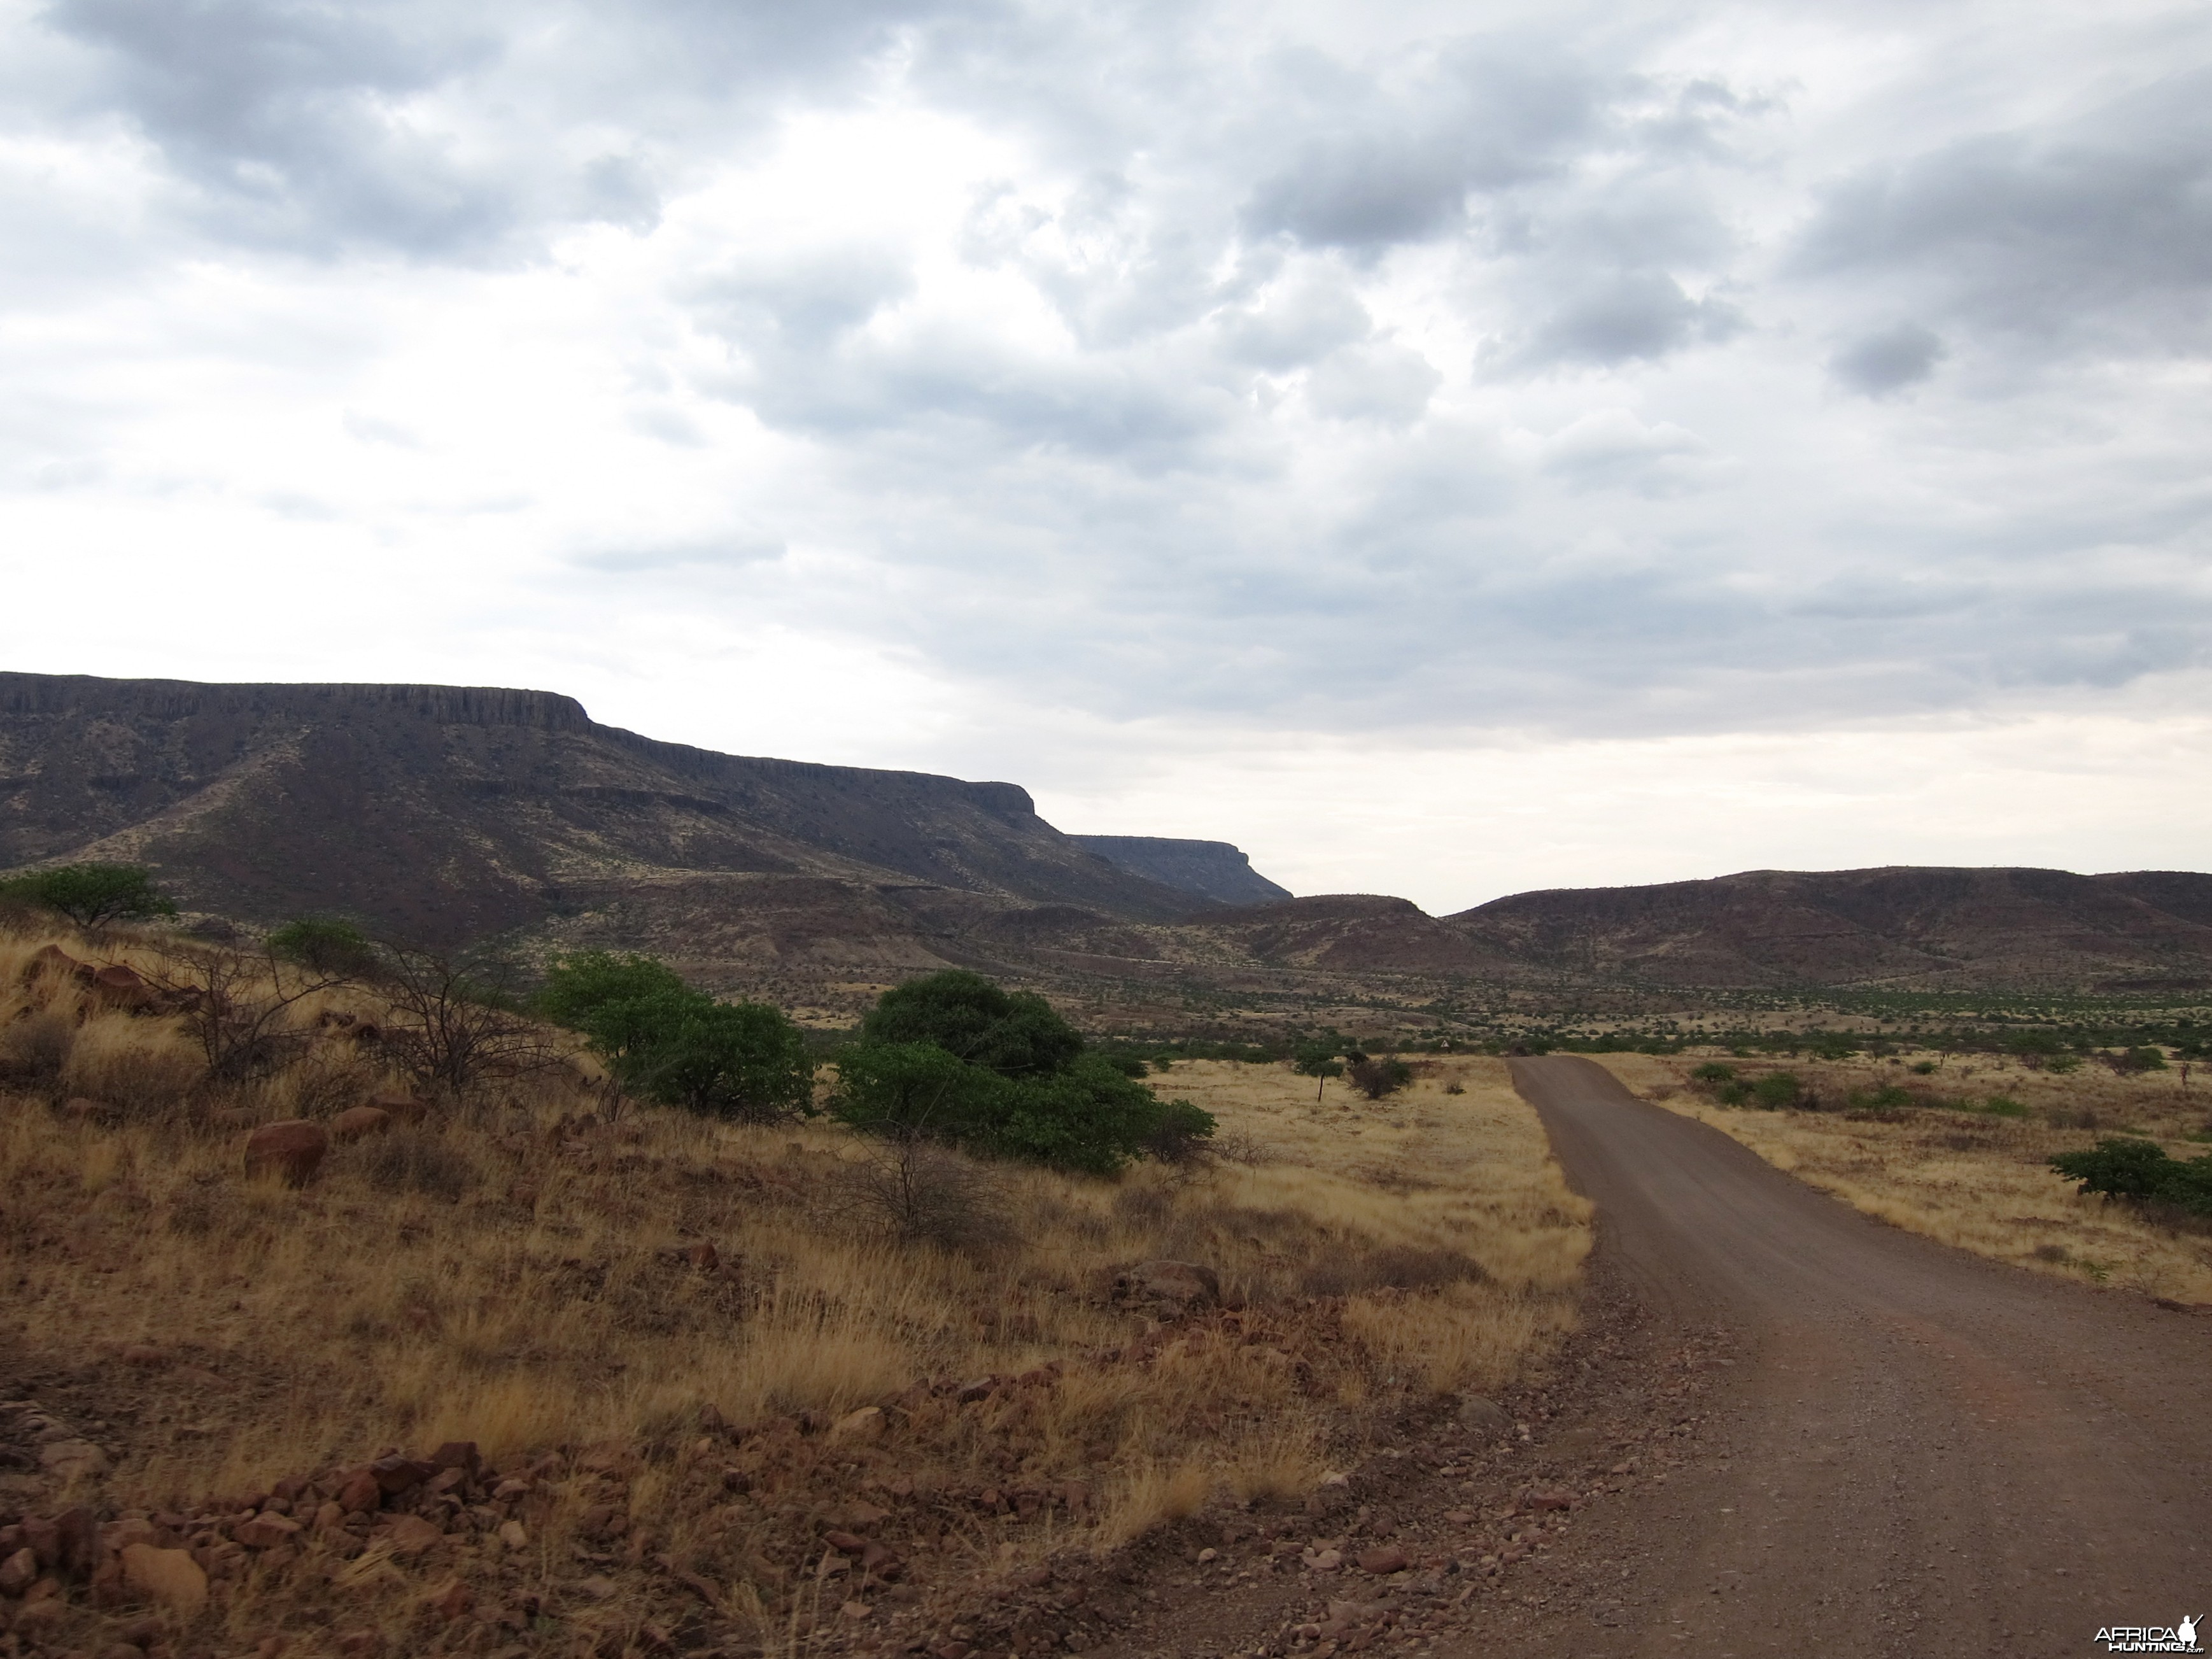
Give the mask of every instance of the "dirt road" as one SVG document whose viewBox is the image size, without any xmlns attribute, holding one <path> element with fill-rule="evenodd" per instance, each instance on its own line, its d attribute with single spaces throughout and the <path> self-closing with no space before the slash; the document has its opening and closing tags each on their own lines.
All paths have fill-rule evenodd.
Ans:
<svg viewBox="0 0 2212 1659">
<path fill-rule="evenodd" d="M 1599 1268 L 1659 1327 L 1720 1333 L 1735 1361 L 1709 1399 L 1709 1454 L 1694 1468 L 1595 1510 L 1550 1568 L 1541 1607 L 1500 1606 L 1490 1636 L 1562 1654 L 2076 1656 L 2105 1650 L 2091 1641 L 2101 1626 L 2167 1626 L 2212 1610 L 2212 1319 L 2162 1311 L 2137 1297 L 2041 1279 L 1886 1227 L 1787 1177 L 1717 1131 L 1635 1099 L 1602 1067 L 1575 1057 L 1516 1061 L 1516 1083 L 1540 1113 L 1571 1180 L 1599 1206 Z"/>
</svg>

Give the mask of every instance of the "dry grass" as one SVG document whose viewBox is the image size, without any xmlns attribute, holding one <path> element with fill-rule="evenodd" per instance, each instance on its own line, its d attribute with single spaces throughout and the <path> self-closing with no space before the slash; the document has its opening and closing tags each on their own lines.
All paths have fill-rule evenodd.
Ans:
<svg viewBox="0 0 2212 1659">
<path fill-rule="evenodd" d="M 1216 1110 L 1246 1161 L 1139 1169 L 1115 1182 L 972 1165 L 1007 1224 L 999 1243 L 960 1249 L 900 1241 L 856 1224 L 848 1175 L 866 1151 L 835 1125 L 750 1127 L 633 1109 L 614 1122 L 578 1121 L 602 1097 L 587 1061 L 489 1083 L 421 1129 L 334 1150 L 318 1180 L 299 1190 L 241 1176 L 238 1120 L 335 1114 L 391 1080 L 349 1035 L 311 1024 L 325 1008 L 384 1017 L 367 991 L 331 992 L 300 1005 L 291 1062 L 252 1085 L 210 1091 L 177 1021 L 88 1011 L 76 989 L 17 990 L 34 938 L 0 944 L 0 1261 L 11 1387 L 88 1423 L 118 1465 L 91 1498 L 108 1510 L 228 1503 L 394 1448 L 471 1439 L 501 1469 L 537 1468 L 526 1553 L 464 1542 L 455 1565 L 493 1596 L 567 1608 L 526 1640 L 623 1651 L 614 1613 L 576 1605 L 574 1582 L 592 1571 L 645 1574 L 633 1611 L 667 1572 L 712 1586 L 714 1618 L 761 1641 L 796 1639 L 820 1602 L 816 1528 L 855 1502 L 891 1509 L 884 1528 L 931 1596 L 1058 1549 L 1109 1549 L 1209 1502 L 1297 1498 L 1408 1400 L 1500 1384 L 1540 1358 L 1568 1328 L 1589 1224 L 1498 1061 L 1456 1061 L 1377 1107 L 1336 1093 L 1318 1110 L 1288 1070 L 1188 1062 L 1159 1085 Z M 298 1622 L 332 1577 L 373 1587 L 402 1568 L 337 1534 L 294 1566 L 240 1579 L 219 1601 L 230 1638 Z M 1220 1274 L 1226 1306 L 1167 1320 L 1115 1301 L 1115 1270 L 1158 1257 L 1201 1262 Z M 423 1651 L 411 1601 L 386 1600 L 362 1614 Z M 152 945 L 62 940 L 74 953 L 155 966 Z M 843 1439 L 830 1426 L 863 1406 L 885 1408 L 880 1427 Z M 592 1445 L 617 1449 L 610 1468 L 586 1468 Z"/>
<path fill-rule="evenodd" d="M 2075 1193 L 2074 1184 L 2047 1169 L 2053 1153 L 2087 1148 L 2105 1134 L 2142 1133 L 2179 1158 L 2199 1156 L 2212 1096 L 2200 1085 L 2185 1092 L 2176 1072 L 2118 1077 L 2098 1066 L 2058 1076 L 1991 1057 L 1950 1058 L 1925 1077 L 1909 1069 L 1939 1057 L 1904 1054 L 1892 1062 L 1732 1061 L 1747 1079 L 1770 1070 L 1790 1070 L 1817 1091 L 1832 1110 L 1774 1111 L 1723 1107 L 1688 1086 L 1688 1073 L 1706 1057 L 1628 1055 L 1593 1056 L 1641 1095 L 1722 1129 L 1777 1166 L 1887 1222 L 2029 1270 L 2110 1284 L 2181 1302 L 2212 1303 L 2212 1239 L 2202 1228 L 2163 1226 L 2133 1208 Z M 1908 1086 L 1924 1097 L 1960 1102 L 1960 1106 L 1909 1106 L 1887 1117 L 1838 1109 L 1855 1091 L 1864 1096 L 1886 1086 Z M 1993 1096 L 2026 1108 L 2025 1116 L 2002 1116 L 1982 1110 Z"/>
</svg>

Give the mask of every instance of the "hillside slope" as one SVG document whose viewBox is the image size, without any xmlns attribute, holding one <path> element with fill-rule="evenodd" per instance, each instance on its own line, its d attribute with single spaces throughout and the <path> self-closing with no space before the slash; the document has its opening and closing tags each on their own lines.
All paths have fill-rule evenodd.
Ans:
<svg viewBox="0 0 2212 1659">
<path fill-rule="evenodd" d="M 2212 978 L 2212 878 L 2174 872 L 2096 877 L 2052 870 L 1892 867 L 1829 872 L 1752 872 L 1706 880 L 1635 887 L 1547 890 L 1511 896 L 1443 919 L 1466 939 L 1499 954 L 1559 972 L 1670 985 L 1743 988 L 1792 985 L 2080 988 L 2124 977 Z"/>
<path fill-rule="evenodd" d="M 775 908 L 805 910 L 817 933 L 911 932 L 898 894 L 909 887 L 972 896 L 988 911 L 1006 902 L 1057 902 L 1155 922 L 1185 915 L 1206 902 L 1117 868 L 1044 823 L 1017 785 L 715 754 L 594 724 L 574 699 L 539 691 L 383 685 L 232 685 L 0 674 L 0 868 L 61 859 L 122 858 L 148 863 L 188 906 L 261 922 L 313 910 L 342 910 L 397 936 L 449 946 L 596 910 L 776 895 Z"/>
</svg>

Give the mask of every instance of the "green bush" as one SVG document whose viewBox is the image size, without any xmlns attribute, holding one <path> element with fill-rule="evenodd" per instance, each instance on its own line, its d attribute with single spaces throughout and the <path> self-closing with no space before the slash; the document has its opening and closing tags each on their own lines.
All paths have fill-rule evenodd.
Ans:
<svg viewBox="0 0 2212 1659">
<path fill-rule="evenodd" d="M 96 862 L 60 866 L 0 882 L 0 898 L 14 899 L 57 911 L 77 926 L 90 928 L 116 921 L 142 920 L 177 915 L 176 907 L 154 886 L 149 872 L 143 866 Z"/>
<path fill-rule="evenodd" d="M 839 1118 L 865 1131 L 902 1139 L 926 1139 L 982 1154 L 1019 1158 L 1091 1174 L 1111 1175 L 1138 1157 L 1188 1158 L 1214 1130 L 1212 1117 L 1186 1101 L 1163 1102 L 1109 1057 L 1085 1052 L 1084 1040 L 1038 996 L 1006 992 L 978 975 L 952 969 L 889 991 L 861 1024 L 860 1039 L 838 1055 L 839 1085 L 830 1108 Z"/>
<path fill-rule="evenodd" d="M 2028 1115 L 2028 1109 L 2022 1103 L 2006 1096 L 1990 1096 L 1985 1103 L 1983 1110 L 1989 1115 L 2011 1118 L 2023 1118 Z"/>
<path fill-rule="evenodd" d="M 1066 1067 L 1085 1048 L 1085 1040 L 1039 996 L 1030 993 L 1009 993 L 981 975 L 953 969 L 886 991 L 862 1021 L 859 1037 L 862 1042 L 888 1044 L 930 1043 L 962 1060 L 1009 1077 L 1049 1076 Z"/>
<path fill-rule="evenodd" d="M 1759 1079 L 1751 1088 L 1751 1097 L 1754 1103 L 1765 1109 L 1780 1109 L 1798 1104 L 1804 1093 L 1803 1085 L 1796 1073 L 1778 1070 Z"/>
<path fill-rule="evenodd" d="M 288 922 L 270 933 L 265 944 L 272 955 L 329 977 L 366 978 L 378 967 L 374 945 L 357 926 L 349 921 L 331 917 L 309 917 Z"/>
<path fill-rule="evenodd" d="M 1721 1104 L 1732 1107 L 1743 1105 L 1750 1100 L 1752 1092 L 1750 1085 L 1740 1080 L 1732 1080 L 1721 1084 L 1715 1091 L 1715 1097 Z"/>
<path fill-rule="evenodd" d="M 2089 1151 L 2056 1155 L 2049 1162 L 2055 1172 L 2076 1181 L 2080 1194 L 2096 1193 L 2126 1201 L 2166 1204 L 2197 1215 L 2212 1215 L 2212 1154 L 2184 1162 L 2169 1157 L 2153 1141 L 2130 1137 L 2107 1137 Z"/>
<path fill-rule="evenodd" d="M 724 1003 L 690 987 L 672 970 L 653 958 L 593 951 L 573 955 L 555 964 L 535 1002 L 540 1012 L 582 1033 L 623 1089 L 660 1103 L 723 1117 L 760 1121 L 811 1110 L 814 1061 L 803 1032 L 781 1011 L 761 1003 Z"/>
<path fill-rule="evenodd" d="M 1378 1100 L 1406 1086 L 1413 1078 L 1412 1067 L 1404 1061 L 1393 1058 L 1371 1058 L 1361 1060 L 1350 1067 L 1351 1081 L 1370 1100 Z"/>
<path fill-rule="evenodd" d="M 1717 1085 L 1735 1081 L 1736 1071 L 1735 1067 L 1723 1062 L 1710 1061 L 1698 1066 L 1689 1074 L 1693 1082 L 1711 1085 Z"/>
</svg>

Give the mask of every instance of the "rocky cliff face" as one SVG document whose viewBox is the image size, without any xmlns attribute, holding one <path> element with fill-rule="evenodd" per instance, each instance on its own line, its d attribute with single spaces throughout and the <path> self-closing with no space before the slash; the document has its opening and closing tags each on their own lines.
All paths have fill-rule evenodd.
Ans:
<svg viewBox="0 0 2212 1659">
<path fill-rule="evenodd" d="M 574 699 L 539 691 L 389 685 L 221 685 L 0 674 L 0 867 L 92 857 L 147 862 L 187 905 L 264 922 L 313 910 L 349 913 L 391 934 L 449 945 L 521 929 L 598 904 L 642 904 L 705 878 L 806 878 L 812 905 L 841 890 L 872 917 L 861 896 L 916 884 L 996 901 L 1063 902 L 1148 921 L 1172 919 L 1203 902 L 1109 864 L 1042 821 L 1018 786 L 715 754 L 596 725 Z"/>
<path fill-rule="evenodd" d="M 1264 903 L 1292 897 L 1289 891 L 1253 870 L 1247 854 L 1232 844 L 1222 842 L 1160 837 L 1078 835 L 1072 839 L 1121 868 L 1163 884 L 1231 905 Z"/>
</svg>

